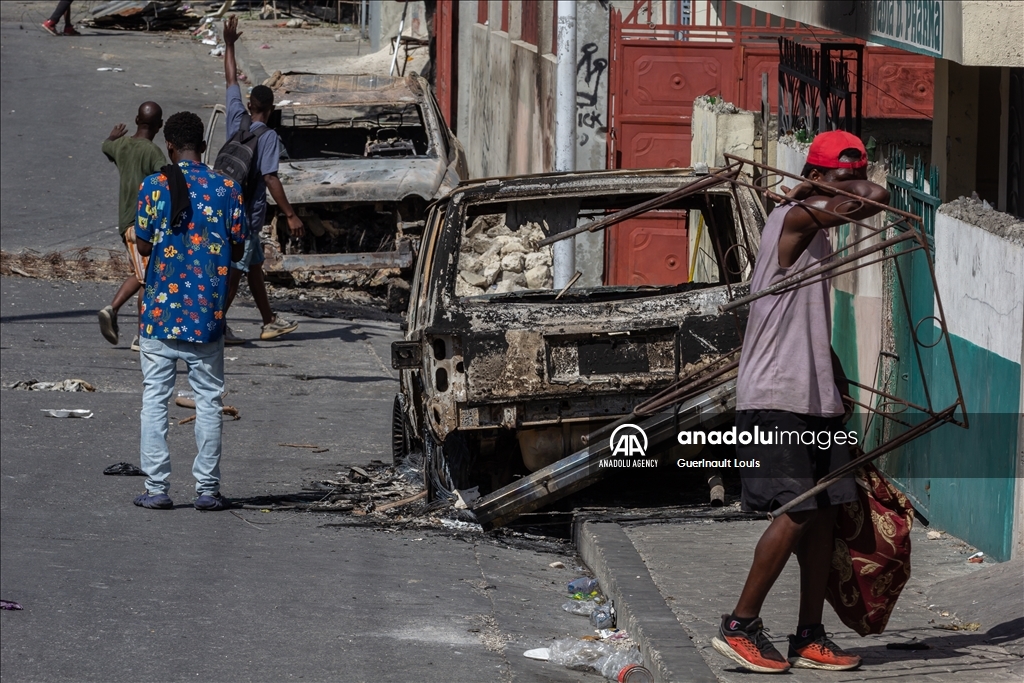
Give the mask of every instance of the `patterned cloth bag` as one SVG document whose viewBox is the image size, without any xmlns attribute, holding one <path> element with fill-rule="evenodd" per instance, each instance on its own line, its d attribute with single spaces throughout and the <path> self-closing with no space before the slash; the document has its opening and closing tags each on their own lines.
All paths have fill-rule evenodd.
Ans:
<svg viewBox="0 0 1024 683">
<path fill-rule="evenodd" d="M 843 623 L 863 636 L 883 632 L 900 593 L 910 577 L 911 530 L 915 512 L 905 495 L 892 486 L 872 464 L 867 464 L 856 472 L 859 500 L 840 506 L 834 532 L 834 551 L 828 580 L 826 597 Z"/>
</svg>

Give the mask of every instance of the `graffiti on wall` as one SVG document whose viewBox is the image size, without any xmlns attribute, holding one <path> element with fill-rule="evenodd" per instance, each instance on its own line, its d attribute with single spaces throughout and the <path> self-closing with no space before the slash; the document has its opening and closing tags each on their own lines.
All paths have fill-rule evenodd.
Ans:
<svg viewBox="0 0 1024 683">
<path fill-rule="evenodd" d="M 581 148 L 588 143 L 593 131 L 605 129 L 605 125 L 602 120 L 603 114 L 598 107 L 600 96 L 600 82 L 608 67 L 608 60 L 604 58 L 594 58 L 599 48 L 596 43 L 586 43 L 581 50 L 581 57 L 577 65 L 577 120 L 578 144 Z"/>
</svg>

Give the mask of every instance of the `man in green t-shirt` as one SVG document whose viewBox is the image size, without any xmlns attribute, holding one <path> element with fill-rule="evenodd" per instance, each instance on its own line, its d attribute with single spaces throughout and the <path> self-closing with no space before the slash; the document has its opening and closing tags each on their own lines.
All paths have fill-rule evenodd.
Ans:
<svg viewBox="0 0 1024 683">
<path fill-rule="evenodd" d="M 135 248 L 134 226 L 137 212 L 138 192 L 143 179 L 156 172 L 167 163 L 164 153 L 153 141 L 163 124 L 161 107 L 154 102 L 144 102 L 139 108 L 136 120 L 137 130 L 133 136 L 125 137 L 128 128 L 123 124 L 118 124 L 102 145 L 102 151 L 117 167 L 120 176 L 118 229 L 128 253 L 133 272 L 120 287 L 110 305 L 102 309 L 98 314 L 101 332 L 106 340 L 113 344 L 119 343 L 117 317 L 120 307 L 139 291 L 145 281 L 146 261 Z M 138 351 L 137 335 L 132 343 L 132 350 Z"/>
</svg>

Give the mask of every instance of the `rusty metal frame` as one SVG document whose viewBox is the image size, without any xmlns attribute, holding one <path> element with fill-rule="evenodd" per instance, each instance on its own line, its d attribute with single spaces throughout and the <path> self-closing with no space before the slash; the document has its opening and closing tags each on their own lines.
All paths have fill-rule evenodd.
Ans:
<svg viewBox="0 0 1024 683">
<path fill-rule="evenodd" d="M 879 408 L 860 402 L 855 403 L 869 412 L 869 423 L 876 414 L 883 420 L 891 420 L 909 429 L 865 453 L 861 453 L 846 465 L 828 474 L 811 489 L 769 514 L 770 518 L 777 517 L 801 502 L 815 495 L 861 466 L 947 423 L 968 429 L 968 415 L 943 308 L 936 282 L 934 265 L 922 217 L 844 191 L 828 188 L 829 192 L 850 197 L 850 213 L 866 205 L 874 206 L 892 216 L 879 228 L 864 221 L 851 219 L 844 213 L 813 207 L 817 212 L 828 214 L 865 230 L 864 236 L 835 250 L 824 259 L 825 263 L 805 268 L 766 288 L 732 300 L 721 307 L 721 311 L 732 313 L 742 306 L 769 295 L 775 295 L 820 282 L 836 275 L 852 272 L 888 260 L 893 260 L 902 304 L 907 314 L 916 365 L 920 376 L 927 406 L 921 406 L 882 390 L 855 382 L 850 383 L 884 401 Z M 821 184 L 764 164 L 725 154 L 730 171 L 728 182 L 763 194 L 776 201 L 808 207 L 804 201 L 788 199 L 773 192 L 771 188 L 785 178 L 820 186 Z M 935 313 L 915 322 L 911 317 L 909 297 L 898 258 L 917 251 L 923 252 L 933 290 Z M 946 406 L 934 406 L 920 349 L 934 347 L 944 340 L 956 392 L 956 401 Z M 761 185 L 746 182 L 731 171 L 737 163 L 759 170 L 764 178 L 775 176 L 778 181 Z M 918 327 L 929 318 L 937 322 L 940 329 L 940 339 L 925 345 L 918 336 Z M 928 416 L 916 425 L 894 417 L 909 408 Z M 859 246 L 875 238 L 881 240 L 867 246 Z M 906 250 L 895 251 L 895 246 L 910 245 Z M 890 409 L 897 406 L 903 407 L 898 412 Z M 880 253 L 880 258 L 866 258 Z M 720 176 L 717 171 L 710 176 Z"/>
</svg>

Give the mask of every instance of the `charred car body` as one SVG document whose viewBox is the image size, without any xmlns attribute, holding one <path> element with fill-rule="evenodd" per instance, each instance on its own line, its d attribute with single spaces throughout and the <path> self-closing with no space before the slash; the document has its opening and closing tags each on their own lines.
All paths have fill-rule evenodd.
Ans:
<svg viewBox="0 0 1024 683">
<path fill-rule="evenodd" d="M 704 245 L 697 245 L 705 276 L 682 285 L 573 287 L 555 291 L 551 277 L 551 247 L 537 244 L 557 233 L 577 228 L 701 181 L 689 169 L 655 171 L 605 171 L 473 181 L 462 185 L 429 211 L 412 285 L 405 340 L 392 345 L 392 364 L 401 371 L 401 388 L 395 401 L 393 428 L 395 458 L 422 451 L 427 485 L 433 496 L 448 496 L 454 489 L 477 486 L 483 494 L 510 483 L 514 475 L 538 470 L 580 449 L 588 434 L 621 417 L 710 358 L 739 346 L 741 322 L 718 311 L 730 294 L 743 290 L 765 217 L 754 197 L 725 186 L 711 187 L 660 207 L 659 211 L 689 211 L 691 225 L 702 219 L 708 225 Z"/>
<path fill-rule="evenodd" d="M 301 239 L 290 238 L 285 221 L 279 218 L 271 197 L 264 230 L 267 273 L 289 274 L 296 280 L 333 281 L 364 277 L 383 269 L 409 269 L 413 264 L 427 205 L 451 191 L 466 174 L 465 152 L 446 124 L 425 80 L 415 75 L 397 78 L 366 75 L 275 74 L 268 84 L 274 91 L 276 107 L 269 123 L 281 138 L 280 178 L 289 199 L 306 226 L 306 235 Z M 223 106 L 217 105 L 208 128 L 208 156 L 220 149 L 216 136 L 223 135 Z"/>
</svg>

